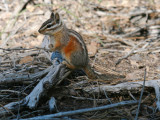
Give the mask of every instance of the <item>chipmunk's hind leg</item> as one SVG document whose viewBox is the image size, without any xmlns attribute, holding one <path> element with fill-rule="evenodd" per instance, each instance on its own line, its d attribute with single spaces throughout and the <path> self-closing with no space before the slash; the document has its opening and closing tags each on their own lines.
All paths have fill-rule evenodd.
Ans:
<svg viewBox="0 0 160 120">
<path fill-rule="evenodd" d="M 87 75 L 89 79 L 97 79 L 98 77 L 96 73 L 92 70 L 90 65 L 88 64 L 87 66 L 83 68 L 83 69 Z"/>
<path fill-rule="evenodd" d="M 68 68 L 73 70 L 74 68 L 75 70 L 75 66 L 72 65 L 65 60 L 61 62 L 63 63 L 62 64 L 66 65 Z"/>
<path fill-rule="evenodd" d="M 73 53 L 71 57 L 71 63 L 75 66 L 76 66 L 77 69 L 80 69 L 86 66 L 87 66 L 88 62 L 88 57 L 82 52 L 84 51 L 78 51 L 74 53 Z"/>
</svg>

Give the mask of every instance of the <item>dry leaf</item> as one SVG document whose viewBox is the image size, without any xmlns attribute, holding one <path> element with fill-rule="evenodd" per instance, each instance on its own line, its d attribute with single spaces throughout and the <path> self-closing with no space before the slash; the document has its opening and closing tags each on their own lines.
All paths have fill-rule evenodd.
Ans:
<svg viewBox="0 0 160 120">
<path fill-rule="evenodd" d="M 23 64 L 33 61 L 33 57 L 29 56 L 25 56 L 27 57 L 22 58 L 19 63 L 19 64 Z"/>
<path fill-rule="evenodd" d="M 139 67 L 139 64 L 134 60 L 130 60 L 131 65 L 134 66 Z"/>
<path fill-rule="evenodd" d="M 33 12 L 35 8 L 33 5 L 27 5 L 26 9 L 30 12 Z"/>
<path fill-rule="evenodd" d="M 88 50 L 88 54 L 92 56 L 93 56 L 97 53 L 98 47 L 98 46 L 97 42 L 92 41 L 91 44 L 87 45 Z"/>
<path fill-rule="evenodd" d="M 135 78 L 137 77 L 135 73 L 129 73 L 126 75 L 126 79 L 131 80 L 137 79 Z"/>
<path fill-rule="evenodd" d="M 144 73 L 144 71 L 142 70 L 135 70 L 134 72 L 126 74 L 126 79 L 132 80 L 136 80 L 141 78 L 141 75 L 145 74 Z"/>
<path fill-rule="evenodd" d="M 124 52 L 128 52 L 127 53 L 131 51 L 131 49 L 130 48 L 126 48 L 124 51 Z"/>
<path fill-rule="evenodd" d="M 37 36 L 37 40 L 41 42 L 42 42 L 42 41 L 44 37 L 45 36 L 40 34 Z"/>
<path fill-rule="evenodd" d="M 119 98 L 119 101 L 122 101 L 123 99 L 123 97 L 121 95 Z"/>
</svg>

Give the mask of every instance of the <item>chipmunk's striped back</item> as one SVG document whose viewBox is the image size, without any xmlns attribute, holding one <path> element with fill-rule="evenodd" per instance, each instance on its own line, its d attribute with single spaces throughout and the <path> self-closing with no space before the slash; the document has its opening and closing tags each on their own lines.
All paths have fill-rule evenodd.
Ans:
<svg viewBox="0 0 160 120">
<path fill-rule="evenodd" d="M 86 47 L 86 44 L 85 44 L 83 39 L 81 35 L 77 32 L 71 29 L 68 29 L 69 36 L 70 35 L 76 37 L 78 41 L 81 45 L 81 46 L 84 51 L 84 53 L 87 57 L 88 59 L 88 51 Z"/>
</svg>

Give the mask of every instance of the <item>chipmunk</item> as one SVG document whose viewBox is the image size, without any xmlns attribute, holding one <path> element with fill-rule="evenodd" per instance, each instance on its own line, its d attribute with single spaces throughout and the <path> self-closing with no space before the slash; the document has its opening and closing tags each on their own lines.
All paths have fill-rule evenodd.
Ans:
<svg viewBox="0 0 160 120">
<path fill-rule="evenodd" d="M 97 78 L 97 77 L 89 64 L 88 52 L 85 44 L 81 35 L 75 31 L 67 28 L 60 18 L 59 14 L 57 13 L 53 14 L 55 13 L 52 12 L 49 19 L 43 23 L 39 30 L 38 29 L 39 33 L 46 35 L 49 35 L 51 40 L 51 44 L 48 46 L 49 48 L 52 52 L 57 50 L 58 51 L 60 52 L 65 60 L 62 63 L 72 70 L 77 69 L 83 69 L 87 75 L 89 77 L 87 78 L 93 79 Z"/>
</svg>

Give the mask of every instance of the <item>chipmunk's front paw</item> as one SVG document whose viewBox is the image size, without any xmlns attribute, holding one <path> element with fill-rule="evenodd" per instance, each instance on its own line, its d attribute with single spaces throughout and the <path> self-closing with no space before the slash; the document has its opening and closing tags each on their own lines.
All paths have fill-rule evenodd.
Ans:
<svg viewBox="0 0 160 120">
<path fill-rule="evenodd" d="M 68 64 L 68 62 L 64 60 L 63 59 L 62 64 L 63 64 L 67 66 Z"/>
</svg>

